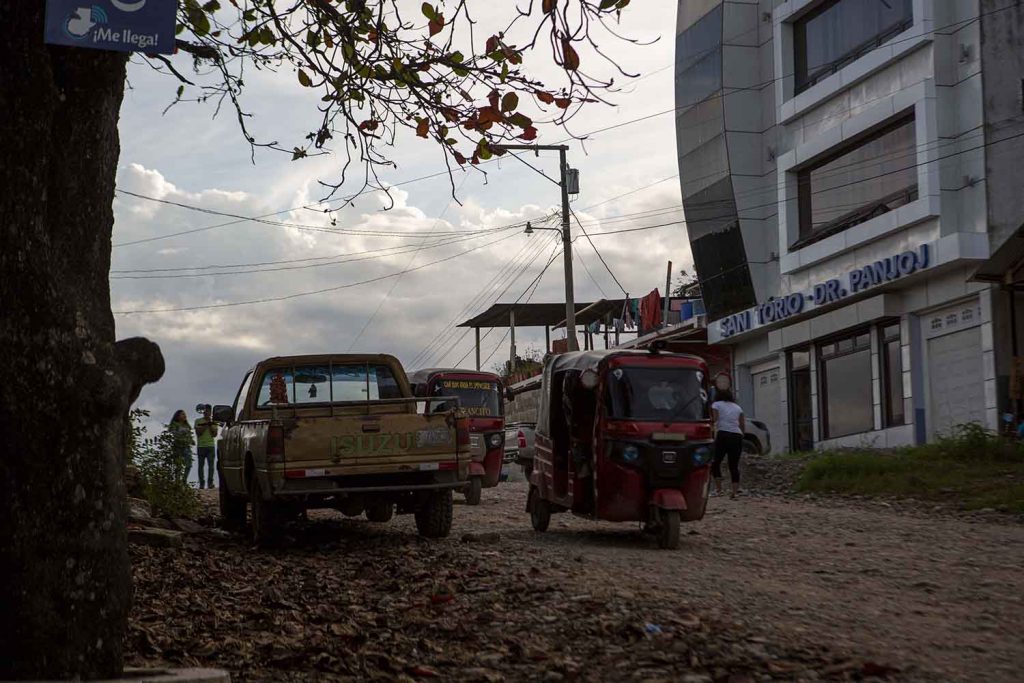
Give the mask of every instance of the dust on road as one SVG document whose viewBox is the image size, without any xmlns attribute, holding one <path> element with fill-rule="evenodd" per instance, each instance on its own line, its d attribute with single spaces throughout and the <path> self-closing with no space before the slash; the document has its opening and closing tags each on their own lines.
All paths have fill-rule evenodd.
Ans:
<svg viewBox="0 0 1024 683">
<path fill-rule="evenodd" d="M 1024 526 L 895 513 L 882 505 L 837 505 L 776 496 L 712 500 L 705 521 L 684 526 L 680 550 L 662 551 L 633 525 L 600 523 L 559 514 L 544 535 L 532 531 L 524 509 L 526 485 L 518 481 L 485 491 L 481 506 L 457 505 L 451 538 L 433 543 L 417 538 L 411 516 L 380 525 L 318 513 L 280 549 L 254 550 L 240 539 L 192 538 L 183 549 L 134 548 L 137 587 L 129 656 L 136 663 L 172 662 L 229 668 L 237 680 L 452 679 L 467 680 L 686 680 L 690 681 L 837 680 L 887 675 L 889 680 L 1020 681 L 1024 650 L 1022 609 Z M 500 534 L 496 543 L 465 535 L 489 532 Z"/>
</svg>

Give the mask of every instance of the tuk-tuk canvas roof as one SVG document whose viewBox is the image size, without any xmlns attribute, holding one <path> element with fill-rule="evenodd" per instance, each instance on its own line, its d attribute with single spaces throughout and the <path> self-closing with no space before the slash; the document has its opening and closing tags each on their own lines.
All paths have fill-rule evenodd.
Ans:
<svg viewBox="0 0 1024 683">
<path fill-rule="evenodd" d="M 610 349 L 606 350 L 595 350 L 563 353 L 553 357 L 551 361 L 552 371 L 556 373 L 570 370 L 583 371 L 588 369 L 597 371 L 600 363 L 611 358 L 620 357 L 650 357 L 654 354 L 648 351 L 636 350 Z M 683 358 L 703 362 L 701 358 L 688 354 L 660 353 L 659 356 L 669 358 Z"/>
</svg>

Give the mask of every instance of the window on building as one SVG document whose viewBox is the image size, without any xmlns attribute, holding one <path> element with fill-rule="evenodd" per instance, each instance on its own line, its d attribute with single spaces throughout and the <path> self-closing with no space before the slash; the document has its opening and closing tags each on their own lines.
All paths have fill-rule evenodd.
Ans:
<svg viewBox="0 0 1024 683">
<path fill-rule="evenodd" d="M 831 155 L 798 172 L 799 240 L 793 247 L 798 248 L 886 213 L 918 199 L 915 118 L 910 114 L 865 135 Z"/>
<path fill-rule="evenodd" d="M 824 438 L 834 438 L 873 430 L 873 406 L 870 337 L 868 331 L 855 334 L 823 343 L 818 346 L 819 360 L 819 385 L 823 412 L 822 420 Z"/>
<path fill-rule="evenodd" d="M 899 322 L 893 322 L 882 326 L 880 330 L 880 347 L 881 375 L 883 382 L 883 398 L 885 422 L 886 428 L 905 424 L 903 393 L 903 373 L 900 330 Z"/>
<path fill-rule="evenodd" d="M 795 93 L 800 93 L 907 29 L 913 24 L 912 0 L 829 0 L 794 22 Z"/>
</svg>

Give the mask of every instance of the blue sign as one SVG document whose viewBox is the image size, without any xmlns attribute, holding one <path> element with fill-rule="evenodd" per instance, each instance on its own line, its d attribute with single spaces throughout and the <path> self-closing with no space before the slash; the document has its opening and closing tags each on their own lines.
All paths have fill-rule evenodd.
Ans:
<svg viewBox="0 0 1024 683">
<path fill-rule="evenodd" d="M 719 331 L 723 339 L 793 317 L 813 307 L 823 306 L 837 302 L 851 295 L 906 276 L 930 266 L 930 249 L 928 244 L 922 244 L 917 252 L 907 251 L 850 271 L 842 278 L 833 278 L 813 286 L 810 292 L 791 294 L 771 299 L 752 308 L 723 318 L 719 323 Z"/>
<path fill-rule="evenodd" d="M 44 41 L 50 44 L 118 51 L 171 54 L 175 49 L 175 36 L 177 0 L 47 0 Z"/>
</svg>

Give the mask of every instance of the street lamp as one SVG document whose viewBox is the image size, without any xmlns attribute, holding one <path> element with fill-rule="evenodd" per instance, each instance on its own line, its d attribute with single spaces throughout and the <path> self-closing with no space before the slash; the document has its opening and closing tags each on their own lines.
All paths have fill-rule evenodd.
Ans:
<svg viewBox="0 0 1024 683">
<path fill-rule="evenodd" d="M 567 145 L 492 145 L 496 148 L 510 151 L 519 150 L 530 150 L 538 154 L 542 150 L 558 151 L 560 159 L 560 182 L 557 183 L 561 189 L 562 213 L 562 229 L 550 228 L 534 228 L 528 221 L 525 233 L 530 234 L 539 229 L 557 230 L 562 233 L 565 280 L 567 344 L 569 352 L 579 350 L 576 336 L 575 309 L 572 262 L 572 246 L 570 224 L 569 194 L 579 194 L 579 177 L 578 170 L 569 168 L 566 159 Z"/>
</svg>

